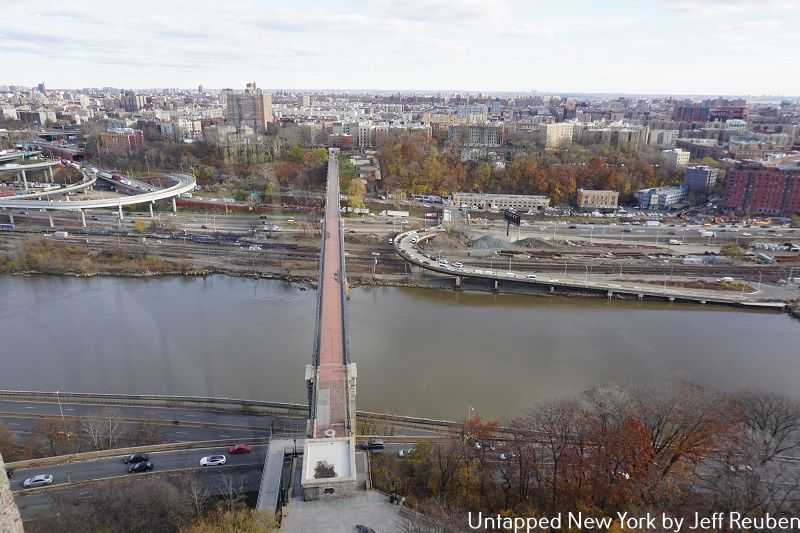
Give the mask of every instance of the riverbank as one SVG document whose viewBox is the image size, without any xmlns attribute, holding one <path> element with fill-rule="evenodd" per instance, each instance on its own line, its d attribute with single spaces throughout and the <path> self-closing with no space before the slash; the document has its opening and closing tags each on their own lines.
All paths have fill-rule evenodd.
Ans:
<svg viewBox="0 0 800 533">
<path fill-rule="evenodd" d="M 317 257 L 312 254 L 295 254 L 290 257 L 267 259 L 253 256 L 251 260 L 240 258 L 221 249 L 214 257 L 214 264 L 205 257 L 169 250 L 162 246 L 142 247 L 137 250 L 121 246 L 94 249 L 71 243 L 42 238 L 34 240 L 27 240 L 10 247 L 5 245 L 0 256 L 0 273 L 23 275 L 47 275 L 71 277 L 96 277 L 100 276 L 141 278 L 170 276 L 199 277 L 218 275 L 242 278 L 279 280 L 309 287 L 316 287 Z M 460 290 L 527 295 L 552 298 L 559 296 L 570 298 L 604 298 L 620 300 L 637 298 L 628 294 L 598 292 L 577 287 L 560 287 L 557 293 L 540 284 L 523 284 L 507 282 L 493 283 L 478 279 L 463 279 L 460 287 L 456 287 L 451 277 L 438 275 L 407 266 L 401 259 L 392 257 L 382 258 L 382 268 L 373 270 L 371 261 L 365 262 L 357 255 L 365 251 L 354 249 L 348 267 L 347 279 L 351 287 L 388 287 Z M 787 310 L 793 317 L 800 319 L 797 300 L 789 300 Z M 638 280 L 639 286 L 647 286 L 644 280 Z"/>
</svg>

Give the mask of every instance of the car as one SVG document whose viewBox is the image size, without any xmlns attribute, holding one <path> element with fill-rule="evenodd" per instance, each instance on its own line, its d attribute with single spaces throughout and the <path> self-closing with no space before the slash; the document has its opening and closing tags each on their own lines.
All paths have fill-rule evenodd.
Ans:
<svg viewBox="0 0 800 533">
<path fill-rule="evenodd" d="M 413 448 L 409 448 L 405 449 L 402 449 L 398 451 L 398 457 L 402 458 L 408 456 L 413 450 Z"/>
<path fill-rule="evenodd" d="M 200 229 L 208 229 L 208 225 L 204 224 L 203 223 L 200 227 L 202 228 Z"/>
<path fill-rule="evenodd" d="M 534 274 L 527 274 L 526 277 L 526 279 L 533 280 L 537 279 L 537 276 Z"/>
<path fill-rule="evenodd" d="M 497 275 L 495 271 L 489 270 L 487 270 L 483 272 L 485 273 L 483 274 L 491 276 L 495 276 Z"/>
<path fill-rule="evenodd" d="M 266 215 L 263 215 L 259 216 L 259 220 L 260 219 L 264 220 L 268 218 L 267 217 Z"/>
<path fill-rule="evenodd" d="M 724 276 L 716 279 L 717 282 L 733 282 L 734 280 L 734 278 L 729 276 Z"/>
<path fill-rule="evenodd" d="M 141 462 L 147 462 L 150 458 L 148 453 L 138 453 L 134 454 L 131 454 L 123 458 L 123 463 L 128 464 L 133 464 Z"/>
<path fill-rule="evenodd" d="M 96 215 L 93 215 L 89 218 L 94 221 L 99 221 L 100 219 L 100 217 Z"/>
<path fill-rule="evenodd" d="M 463 263 L 456 261 L 454 261 L 451 263 L 453 267 L 459 268 L 463 267 Z"/>
<path fill-rule="evenodd" d="M 371 439 L 361 444 L 361 448 L 365 450 L 383 450 L 385 447 L 385 443 L 383 439 Z"/>
<path fill-rule="evenodd" d="M 577 229 L 577 226 L 575 225 L 571 225 L 567 228 L 570 229 Z"/>
<path fill-rule="evenodd" d="M 514 279 L 518 278 L 518 275 L 516 273 L 512 272 L 506 272 L 505 275 L 508 278 L 514 278 Z"/>
<path fill-rule="evenodd" d="M 28 211 L 23 210 L 18 212 L 20 213 L 18 214 L 23 215 L 27 215 L 29 214 Z"/>
<path fill-rule="evenodd" d="M 200 466 L 219 466 L 224 465 L 227 461 L 226 455 L 212 455 L 201 458 L 200 462 Z"/>
<path fill-rule="evenodd" d="M 249 445 L 243 443 L 239 443 L 228 447 L 228 452 L 231 454 L 244 454 L 251 453 L 253 448 Z"/>
<path fill-rule="evenodd" d="M 441 258 L 440 257 L 439 262 L 445 265 L 449 264 L 448 263 L 447 259 Z"/>
<path fill-rule="evenodd" d="M 7 476 L 9 479 L 13 477 L 15 471 L 13 467 L 5 467 L 5 471 Z"/>
<path fill-rule="evenodd" d="M 23 481 L 23 488 L 32 488 L 36 487 L 49 485 L 53 483 L 53 476 L 49 474 L 41 474 L 36 476 L 28 478 Z"/>
<path fill-rule="evenodd" d="M 153 468 L 153 463 L 149 461 L 144 461 L 129 465 L 128 473 L 137 473 L 151 471 Z"/>
<path fill-rule="evenodd" d="M 484 273 L 484 271 L 480 269 L 475 269 L 473 272 L 476 274 L 483 275 Z"/>
</svg>

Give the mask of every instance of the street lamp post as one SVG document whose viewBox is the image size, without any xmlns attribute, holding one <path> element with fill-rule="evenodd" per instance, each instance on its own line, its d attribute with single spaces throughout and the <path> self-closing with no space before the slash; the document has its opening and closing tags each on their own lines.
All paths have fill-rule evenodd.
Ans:
<svg viewBox="0 0 800 533">
<path fill-rule="evenodd" d="M 469 405 L 468 408 L 468 422 L 471 422 L 471 413 L 475 410 L 473 406 Z"/>
<path fill-rule="evenodd" d="M 62 420 L 62 426 L 63 424 L 65 435 L 67 431 L 65 419 L 61 402 L 60 401 L 60 391 L 56 391 L 57 402 L 59 407 L 60 413 Z"/>
</svg>

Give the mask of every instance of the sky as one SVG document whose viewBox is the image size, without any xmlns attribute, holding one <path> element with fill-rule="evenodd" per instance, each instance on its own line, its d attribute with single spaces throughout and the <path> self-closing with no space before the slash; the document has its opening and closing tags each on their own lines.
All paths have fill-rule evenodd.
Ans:
<svg viewBox="0 0 800 533">
<path fill-rule="evenodd" d="M 242 87 L 250 81 L 269 89 L 354 89 L 444 91 L 514 91 L 663 94 L 751 95 L 800 95 L 800 0 L 295 0 L 291 1 L 244 0 L 39 0 L 4 9 L 0 29 L 0 84 L 34 85 L 43 81 L 48 88 L 118 87 L 131 88 L 207 88 Z"/>
</svg>

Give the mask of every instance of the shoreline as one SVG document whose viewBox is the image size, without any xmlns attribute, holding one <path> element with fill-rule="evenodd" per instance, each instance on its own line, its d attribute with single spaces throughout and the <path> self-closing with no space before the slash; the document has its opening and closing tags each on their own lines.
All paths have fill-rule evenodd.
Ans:
<svg viewBox="0 0 800 533">
<path fill-rule="evenodd" d="M 309 276 L 288 274 L 276 272 L 264 272 L 254 273 L 231 269 L 212 268 L 199 270 L 182 270 L 146 271 L 142 272 L 122 271 L 111 272 L 103 271 L 84 272 L 40 270 L 30 270 L 0 273 L 0 275 L 17 276 L 47 276 L 81 278 L 107 277 L 128 278 L 189 277 L 203 277 L 219 275 L 235 278 L 242 278 L 276 280 L 305 286 L 316 289 L 318 280 Z M 465 290 L 501 294 L 512 294 L 550 298 L 582 298 L 601 299 L 605 297 L 595 293 L 577 291 L 561 292 L 555 295 L 536 291 L 512 291 L 482 287 L 454 288 L 445 278 L 433 277 L 414 282 L 402 282 L 389 279 L 363 279 L 356 276 L 348 279 L 350 288 L 371 287 L 386 287 L 432 289 L 452 291 L 461 291 Z M 800 322 L 800 303 L 787 302 L 785 308 L 781 310 Z M 764 312 L 764 309 L 749 309 L 745 307 L 731 306 L 747 312 Z M 635 299 L 617 295 L 610 299 L 630 301 Z"/>
</svg>

